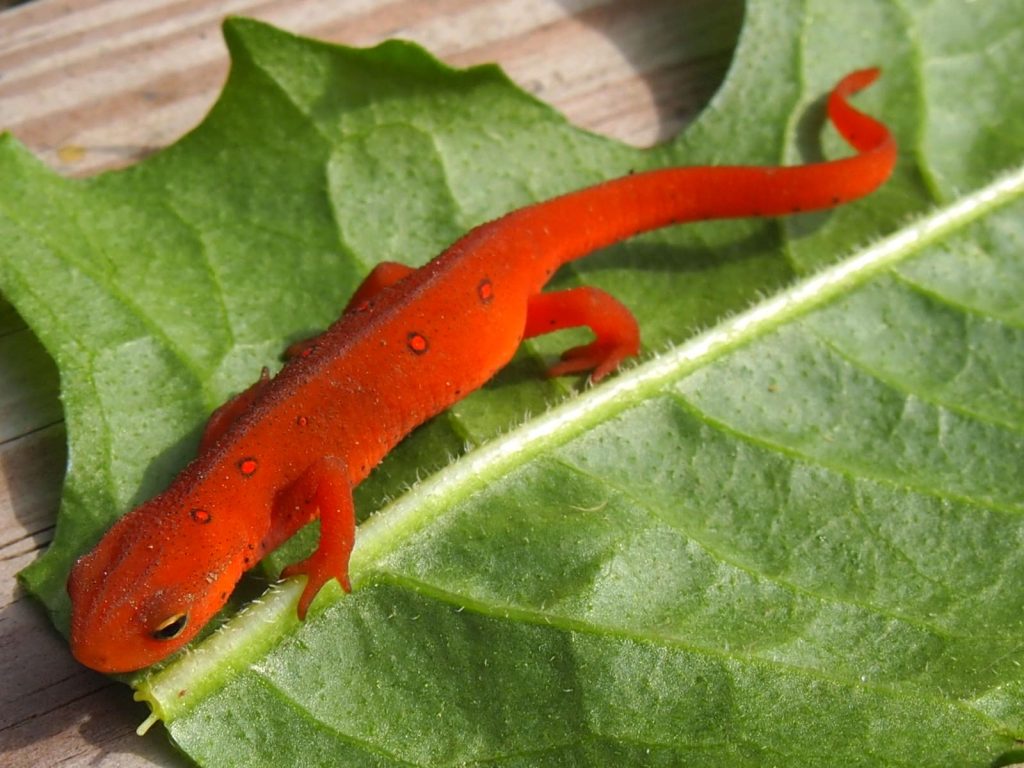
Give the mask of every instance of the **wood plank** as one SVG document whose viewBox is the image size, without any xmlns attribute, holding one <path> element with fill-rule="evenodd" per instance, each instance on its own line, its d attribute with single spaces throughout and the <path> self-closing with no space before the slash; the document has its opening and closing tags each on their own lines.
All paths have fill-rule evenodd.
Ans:
<svg viewBox="0 0 1024 768">
<path fill-rule="evenodd" d="M 222 86 L 228 64 L 218 25 L 226 13 L 253 16 L 305 35 L 355 45 L 370 45 L 392 36 L 416 40 L 452 64 L 463 66 L 497 59 L 525 89 L 563 110 L 577 124 L 638 145 L 648 144 L 675 133 L 708 98 L 728 65 L 728 45 L 708 31 L 706 19 L 738 21 L 739 0 L 434 0 L 223 0 L 214 4 L 203 0 L 38 0 L 0 12 L 0 129 L 9 130 L 54 169 L 68 175 L 86 175 L 132 163 L 170 143 L 200 121 Z M 14 574 L 34 559 L 50 540 L 66 456 L 55 369 L 38 343 L 9 306 L 0 300 L 0 593 L 0 753 L 4 766 L 186 766 L 157 728 L 140 740 L 133 731 L 147 711 L 131 700 L 129 689 L 76 665 L 42 611 L 16 584 Z"/>
<path fill-rule="evenodd" d="M 719 36 L 707 33 L 723 19 L 736 19 L 739 3 L 716 0 L 637 0 L 627 3 L 604 0 L 455 0 L 423 3 L 418 0 L 255 2 L 248 0 L 210 3 L 199 0 L 85 0 L 73 7 L 43 0 L 0 14 L 0 127 L 11 131 L 56 170 L 79 175 L 128 164 L 173 141 L 201 120 L 224 80 L 228 66 L 219 29 L 223 13 L 244 13 L 304 34 L 354 45 L 371 45 L 389 36 L 415 40 L 451 63 L 461 66 L 498 59 L 515 80 L 539 97 L 560 107 L 575 123 L 642 146 L 675 133 L 707 99 L 717 80 L 708 71 L 721 72 L 726 59 Z"/>
</svg>

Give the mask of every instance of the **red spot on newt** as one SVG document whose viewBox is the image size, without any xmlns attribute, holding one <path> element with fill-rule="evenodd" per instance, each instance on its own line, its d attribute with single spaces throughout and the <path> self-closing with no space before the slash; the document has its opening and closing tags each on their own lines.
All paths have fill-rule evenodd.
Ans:
<svg viewBox="0 0 1024 768">
<path fill-rule="evenodd" d="M 878 70 L 861 70 L 841 80 L 827 99 L 828 117 L 856 152 L 852 157 L 794 167 L 726 166 L 669 168 L 632 174 L 514 211 L 474 229 L 419 270 L 394 262 L 378 263 L 353 296 L 341 317 L 311 344 L 292 345 L 303 358 L 317 350 L 317 365 L 291 358 L 277 378 L 263 372 L 258 382 L 217 410 L 205 430 L 198 455 L 162 493 L 121 517 L 92 551 L 78 560 L 69 577 L 72 652 L 83 664 L 104 672 L 126 672 L 157 662 L 188 643 L 224 604 L 228 594 L 259 553 L 272 551 L 309 521 L 320 518 L 321 540 L 313 555 L 283 571 L 308 577 L 297 609 L 301 618 L 322 586 L 333 578 L 348 590 L 348 562 L 355 536 L 352 490 L 406 434 L 482 384 L 512 358 L 520 341 L 553 330 L 583 326 L 594 331 L 595 341 L 567 351 L 549 374 L 588 373 L 597 381 L 639 350 L 639 329 L 629 310 L 607 293 L 590 287 L 544 292 L 545 283 L 562 265 L 638 233 L 697 219 L 785 215 L 795 210 L 819 210 L 869 194 L 889 177 L 896 159 L 896 145 L 885 125 L 851 107 L 847 98 L 876 79 Z M 323 419 L 330 428 L 294 433 L 308 419 Z M 182 513 L 203 524 L 217 516 L 219 525 L 174 526 Z M 431 319 L 429 338 L 417 330 L 426 317 Z M 421 355 L 431 350 L 417 365 L 408 364 L 409 352 Z M 481 310 L 500 290 L 502 299 Z M 405 338 L 405 349 L 388 340 Z"/>
<path fill-rule="evenodd" d="M 482 303 L 487 304 L 493 300 L 494 294 L 493 284 L 489 278 L 483 278 L 477 286 L 477 295 Z"/>
<path fill-rule="evenodd" d="M 410 350 L 419 355 L 423 354 L 429 350 L 429 343 L 426 337 L 419 333 L 415 332 L 410 332 L 407 337 L 407 344 Z"/>
<path fill-rule="evenodd" d="M 206 524 L 211 522 L 212 518 L 211 514 L 207 510 L 199 508 L 192 508 L 189 514 L 193 521 L 202 524 Z"/>
</svg>

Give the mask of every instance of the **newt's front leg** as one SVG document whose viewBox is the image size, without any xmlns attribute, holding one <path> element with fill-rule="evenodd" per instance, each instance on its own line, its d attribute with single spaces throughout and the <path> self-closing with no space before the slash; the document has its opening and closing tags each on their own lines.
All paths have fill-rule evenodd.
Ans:
<svg viewBox="0 0 1024 768">
<path fill-rule="evenodd" d="M 348 565 L 355 538 L 355 518 L 351 487 L 345 462 L 336 457 L 324 457 L 313 464 L 274 501 L 274 518 L 278 536 L 284 528 L 294 531 L 297 527 L 286 523 L 289 519 L 300 524 L 319 515 L 321 523 L 320 538 L 317 548 L 309 557 L 284 569 L 282 577 L 305 574 L 308 579 L 298 605 L 298 615 L 303 620 L 310 604 L 325 583 L 334 577 L 346 592 L 351 590 L 348 574 Z M 281 541 L 268 543 L 268 550 Z"/>
<path fill-rule="evenodd" d="M 393 285 L 416 270 L 401 263 L 385 261 L 378 264 L 374 267 L 350 298 L 344 310 L 345 313 L 358 310 L 381 291 Z"/>
<path fill-rule="evenodd" d="M 350 298 L 344 309 L 343 314 L 361 311 L 366 308 L 369 302 L 379 293 L 412 273 L 414 269 L 403 264 L 395 262 L 381 262 L 373 268 Z M 304 357 L 311 353 L 317 345 L 321 336 L 317 335 L 292 344 L 286 350 L 284 354 L 285 359 L 290 360 L 297 357 Z"/>
<path fill-rule="evenodd" d="M 231 398 L 212 412 L 205 427 L 199 446 L 199 452 L 203 452 L 209 449 L 238 419 L 250 409 L 255 401 L 270 383 L 269 369 L 263 366 L 259 379 L 247 389 Z"/>
</svg>

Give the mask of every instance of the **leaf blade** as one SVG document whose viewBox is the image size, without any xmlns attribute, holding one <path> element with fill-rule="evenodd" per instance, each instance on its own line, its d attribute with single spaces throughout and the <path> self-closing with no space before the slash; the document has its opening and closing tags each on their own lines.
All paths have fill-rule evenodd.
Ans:
<svg viewBox="0 0 1024 768">
<path fill-rule="evenodd" d="M 267 653 L 171 720 L 171 735 L 203 762 L 238 765 L 268 749 L 294 763 L 345 754 L 354 764 L 434 764 L 453 760 L 508 763 L 811 762 L 840 757 L 852 764 L 982 764 L 1011 749 L 1021 730 L 1019 660 L 1019 494 L 1011 480 L 1020 431 L 1017 368 L 1003 362 L 1019 348 L 1014 218 L 984 209 L 916 230 L 901 223 L 906 211 L 924 211 L 932 194 L 945 200 L 939 219 L 970 198 L 957 193 L 1009 168 L 1019 176 L 1020 156 L 1010 142 L 997 153 L 972 152 L 933 173 L 931 194 L 906 163 L 883 195 L 832 215 L 823 225 L 710 225 L 655 235 L 596 256 L 562 279 L 605 285 L 632 297 L 655 349 L 743 307 L 760 290 L 770 296 L 750 311 L 761 325 L 739 317 L 561 407 L 562 413 L 617 397 L 586 417 L 573 415 L 568 443 L 541 440 L 502 467 L 493 454 L 519 438 L 502 438 L 399 500 L 415 511 L 404 528 L 394 508 L 364 524 L 357 556 L 372 564 L 356 597 L 333 603 Z M 408 92 L 382 106 L 348 81 L 360 57 L 241 23 L 229 34 L 238 69 L 211 123 L 167 155 L 89 188 L 111 210 L 135 193 L 173 186 L 173 205 L 153 205 L 143 215 L 182 221 L 206 262 L 223 270 L 214 290 L 227 291 L 224 330 L 196 347 L 202 384 L 164 395 L 187 424 L 273 354 L 287 316 L 286 335 L 330 311 L 369 262 L 366 252 L 417 250 L 504 208 L 630 168 L 721 153 L 711 135 L 729 141 L 729 160 L 779 158 L 811 92 L 802 57 L 824 43 L 841 57 L 864 54 L 843 41 L 844 28 L 894 13 L 890 4 L 752 4 L 736 73 L 706 115 L 683 139 L 646 155 L 580 134 L 520 93 L 503 100 L 503 78 L 485 70 L 453 76 L 471 95 L 461 107 L 450 74 L 412 50 L 387 45 L 373 53 L 372 66 L 411 74 L 415 88 L 378 77 L 373 86 Z M 814 284 L 841 245 L 895 230 L 920 246 L 930 237 L 938 248 L 900 271 L 896 282 L 978 310 L 979 330 L 956 348 L 974 367 L 900 366 L 906 353 L 883 354 L 847 338 L 863 317 L 882 318 L 891 290 L 856 307 L 805 312 L 829 299 L 849 300 L 858 281 Z M 421 215 L 437 229 L 401 233 L 389 241 L 338 235 L 343 183 L 322 183 L 339 142 L 354 141 L 345 177 L 382 152 L 367 136 L 414 136 L 405 156 L 436 176 L 430 184 L 453 202 Z M 947 432 L 919 429 L 908 443 L 928 459 L 900 466 L 844 406 L 823 362 L 854 370 L 866 384 L 854 403 L 896 406 L 920 390 Z M 430 427 L 433 443 L 458 454 L 463 438 L 485 439 L 528 407 L 540 410 L 554 391 L 519 371 Z M 278 294 L 289 311 L 265 314 L 257 278 L 273 266 L 267 255 L 289 246 L 316 254 L 293 284 L 328 283 L 308 308 Z M 456 131 L 429 112 L 439 106 L 477 138 L 500 127 L 510 172 L 490 187 L 472 183 L 490 172 L 476 148 L 460 157 Z M 440 499 L 457 502 L 428 520 L 417 496 L 482 457 L 490 491 Z M 772 383 L 771 355 L 757 363 L 750 350 L 770 337 L 777 355 L 803 352 L 818 377 L 814 386 Z M 978 476 L 934 451 L 942 435 L 985 425 L 974 437 L 993 469 Z M 770 410 L 794 388 L 848 421 L 838 449 L 828 444 L 825 420 L 806 419 L 799 400 L 788 407 L 794 424 Z M 300 135 L 294 203 L 276 219 L 274 170 Z M 880 112 L 910 135 L 929 116 L 895 87 Z M 246 133 L 259 152 L 254 175 L 232 175 L 231 138 Z M 988 227 L 963 239 L 986 259 L 976 271 L 949 236 L 974 215 Z M 168 434 L 146 443 L 131 479 L 101 492 L 121 503 Z M 94 221 L 117 221 L 82 195 L 76 225 L 103 243 Z M 757 38 L 775 34 L 770 59 L 792 78 L 757 75 Z M 934 23 L 945 4 L 906 10 L 890 41 L 915 24 Z M 60 338 L 55 352 L 64 372 L 90 370 Z M 50 562 L 51 607 L 61 621 L 62 567 Z M 650 372 L 681 349 L 702 350 L 686 367 L 673 358 L 655 385 Z M 87 513 L 102 493 L 89 485 L 65 502 Z M 386 468 L 395 478 L 415 476 L 415 439 L 405 459 Z M 44 309 L 24 291 L 17 302 L 45 329 Z M 342 89 L 339 106 L 315 103 L 325 84 Z M 264 137 L 243 129 L 247 118 L 272 127 Z M 416 152 L 415 137 L 429 137 L 434 153 Z M 1009 132 L 1021 117 L 994 111 Z M 723 244 L 726 259 L 714 265 L 707 251 Z M 412 120 L 396 120 L 403 103 L 416 106 Z M 169 341 L 152 354 L 180 359 Z M 999 479 L 998 494 L 985 496 L 986 477 Z M 6 291 L 16 268 L 0 261 Z M 165 339 L 195 335 L 172 324 Z M 372 493 L 394 493 L 399 483 L 383 482 Z M 697 307 L 679 323 L 679 301 Z M 905 62 L 907 51 L 893 44 L 892 61 Z M 904 241 L 886 267 L 910 254 Z M 894 65 L 886 82 L 907 83 Z M 722 284 L 752 267 L 735 288 Z M 724 347 L 700 347 L 717 334 Z M 792 274 L 812 275 L 792 289 Z M 627 278 L 646 263 L 651 274 Z"/>
</svg>

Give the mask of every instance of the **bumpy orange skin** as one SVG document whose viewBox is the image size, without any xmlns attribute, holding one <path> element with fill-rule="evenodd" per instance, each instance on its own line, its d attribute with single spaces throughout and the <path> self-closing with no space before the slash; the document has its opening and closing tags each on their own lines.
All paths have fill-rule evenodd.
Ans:
<svg viewBox="0 0 1024 768">
<path fill-rule="evenodd" d="M 630 312 L 610 296 L 592 287 L 542 294 L 542 287 L 559 267 L 596 249 L 648 230 L 697 219 L 780 215 L 833 207 L 870 193 L 888 178 L 896 161 L 896 146 L 886 127 L 848 105 L 847 97 L 875 80 L 878 70 L 861 70 L 842 79 L 829 97 L 828 113 L 835 126 L 858 153 L 850 158 L 795 167 L 682 167 L 635 174 L 524 208 L 474 229 L 421 269 L 383 263 L 369 276 L 339 320 L 320 336 L 291 349 L 292 358 L 273 380 L 266 376 L 212 415 L 198 455 L 166 491 L 120 519 L 93 550 L 74 565 L 68 584 L 72 605 L 71 648 L 81 663 L 104 672 L 130 671 L 152 664 L 185 645 L 223 605 L 242 573 L 311 519 L 322 518 L 321 543 L 315 555 L 286 571 L 309 577 L 298 611 L 303 615 L 322 584 L 335 577 L 347 588 L 347 564 L 355 533 L 351 491 L 409 431 L 477 388 L 510 360 L 522 339 L 570 326 L 589 326 L 596 336 L 593 343 L 567 352 L 551 374 L 591 371 L 596 381 L 639 350 L 638 330 Z"/>
</svg>

